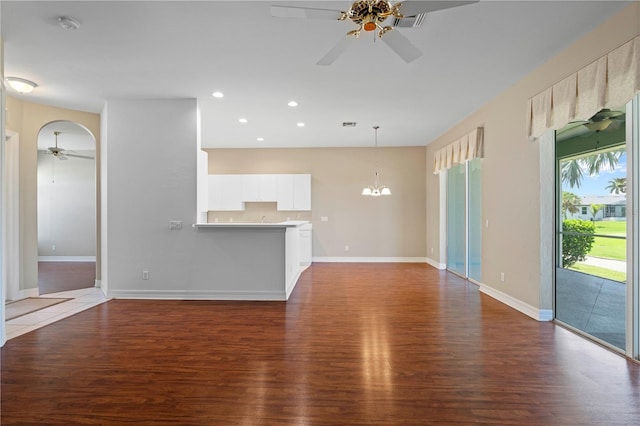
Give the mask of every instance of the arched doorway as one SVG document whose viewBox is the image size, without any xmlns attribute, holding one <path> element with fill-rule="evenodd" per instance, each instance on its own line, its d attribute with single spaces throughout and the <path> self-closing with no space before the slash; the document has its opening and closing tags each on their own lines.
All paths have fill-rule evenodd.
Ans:
<svg viewBox="0 0 640 426">
<path fill-rule="evenodd" d="M 96 276 L 96 145 L 94 136 L 85 127 L 70 121 L 53 121 L 43 126 L 40 130 L 37 143 L 38 155 L 38 191 L 37 205 L 38 233 L 38 285 L 40 295 L 95 286 Z"/>
</svg>

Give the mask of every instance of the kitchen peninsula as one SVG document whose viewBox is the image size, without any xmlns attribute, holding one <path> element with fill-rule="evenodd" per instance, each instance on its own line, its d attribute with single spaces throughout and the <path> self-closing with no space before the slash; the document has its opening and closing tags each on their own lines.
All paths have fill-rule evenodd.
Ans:
<svg viewBox="0 0 640 426">
<path fill-rule="evenodd" d="M 223 274 L 223 279 L 233 285 L 233 290 L 218 298 L 225 299 L 260 300 L 288 300 L 302 272 L 311 262 L 311 224 L 307 221 L 286 221 L 278 223 L 246 223 L 232 222 L 195 224 L 194 226 L 204 239 L 211 241 L 211 248 L 224 258 L 224 270 L 218 271 Z"/>
</svg>

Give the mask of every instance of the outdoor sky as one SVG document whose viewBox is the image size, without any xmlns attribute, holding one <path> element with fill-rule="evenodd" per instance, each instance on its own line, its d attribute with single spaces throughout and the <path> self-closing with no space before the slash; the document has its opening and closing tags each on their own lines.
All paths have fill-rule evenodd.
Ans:
<svg viewBox="0 0 640 426">
<path fill-rule="evenodd" d="M 602 170 L 598 176 L 589 176 L 588 171 L 583 169 L 583 178 L 580 187 L 569 188 L 568 185 L 563 185 L 563 190 L 571 192 L 581 197 L 585 196 L 604 195 L 609 195 L 610 191 L 606 189 L 612 179 L 626 177 L 626 153 L 623 153 L 614 171 L 608 169 Z"/>
</svg>

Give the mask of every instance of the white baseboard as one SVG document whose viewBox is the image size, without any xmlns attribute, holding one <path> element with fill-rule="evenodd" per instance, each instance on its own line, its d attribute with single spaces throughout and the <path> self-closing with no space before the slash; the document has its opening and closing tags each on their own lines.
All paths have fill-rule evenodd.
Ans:
<svg viewBox="0 0 640 426">
<path fill-rule="evenodd" d="M 426 258 L 426 263 L 427 263 L 437 269 L 442 270 L 446 269 L 446 264 L 442 263 L 440 263 L 430 258 Z"/>
<path fill-rule="evenodd" d="M 38 256 L 38 261 L 43 262 L 95 262 L 97 257 L 93 256 Z"/>
<path fill-rule="evenodd" d="M 27 289 L 19 290 L 18 295 L 18 299 L 16 300 L 19 300 L 30 297 L 39 297 L 39 288 L 29 288 L 31 289 Z"/>
<path fill-rule="evenodd" d="M 287 301 L 285 291 L 263 292 L 221 291 L 193 290 L 115 290 L 109 289 L 106 294 L 107 298 L 126 299 L 151 299 L 174 300 L 228 300 L 251 301 Z"/>
<path fill-rule="evenodd" d="M 479 291 L 513 308 L 538 321 L 549 321 L 553 320 L 553 310 L 539 309 L 507 294 L 486 285 L 479 283 Z"/>
<path fill-rule="evenodd" d="M 101 280 L 96 279 L 94 285 L 97 288 L 101 288 L 102 286 Z"/>
<path fill-rule="evenodd" d="M 313 262 L 326 263 L 427 263 L 427 258 L 423 257 L 313 257 Z"/>
</svg>

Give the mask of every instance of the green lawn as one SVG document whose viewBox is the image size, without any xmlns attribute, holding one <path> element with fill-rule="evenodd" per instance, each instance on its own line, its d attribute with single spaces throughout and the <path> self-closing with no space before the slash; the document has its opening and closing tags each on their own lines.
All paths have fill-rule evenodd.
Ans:
<svg viewBox="0 0 640 426">
<path fill-rule="evenodd" d="M 580 264 L 575 264 L 568 269 L 580 272 L 595 276 L 601 277 L 612 280 L 622 282 L 626 282 L 626 273 L 624 272 L 613 271 L 608 269 L 596 267 L 595 266 Z"/>
<path fill-rule="evenodd" d="M 624 239 L 609 238 L 603 237 L 595 237 L 594 243 L 589 254 L 591 256 L 608 259 L 622 260 L 622 261 L 626 260 L 626 240 Z M 614 236 L 626 236 L 626 222 L 603 221 L 599 221 L 594 223 L 596 228 L 595 233 Z"/>
</svg>

